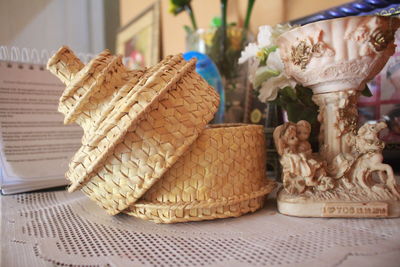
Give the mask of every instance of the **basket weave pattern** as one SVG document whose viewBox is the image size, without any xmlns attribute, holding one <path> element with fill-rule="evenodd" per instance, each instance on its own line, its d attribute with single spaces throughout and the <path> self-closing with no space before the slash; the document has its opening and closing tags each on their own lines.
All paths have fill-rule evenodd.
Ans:
<svg viewBox="0 0 400 267">
<path fill-rule="evenodd" d="M 165 173 L 163 177 L 146 192 L 141 199 L 124 211 L 130 215 L 160 223 L 167 223 L 193 221 L 240 216 L 245 213 L 254 211 L 262 207 L 265 195 L 274 189 L 275 183 L 265 178 L 265 162 L 266 158 L 263 126 L 234 124 L 212 126 L 203 131 L 197 140 L 183 156 Z"/>
<path fill-rule="evenodd" d="M 108 50 L 102 52 L 86 66 L 66 47 L 62 47 L 49 61 L 48 65 L 48 69 L 62 80 L 67 86 L 61 97 L 58 110 L 65 115 L 64 124 L 76 122 L 83 127 L 85 133 L 83 139 L 83 143 L 94 129 L 96 124 L 103 115 L 107 113 L 107 108 L 111 99 L 115 98 L 116 93 L 120 94 L 122 90 L 116 90 L 129 81 L 136 83 L 138 79 L 143 73 L 143 71 L 130 71 L 126 69 L 122 63 L 121 58 L 112 56 Z"/>
<path fill-rule="evenodd" d="M 195 72 L 195 61 L 184 61 L 181 55 L 169 56 L 151 68 L 143 70 L 127 70 L 119 57 L 112 56 L 108 51 L 104 51 L 85 66 L 77 58 L 67 47 L 63 47 L 49 60 L 48 69 L 60 78 L 67 86 L 60 100 L 59 111 L 65 115 L 65 123 L 77 122 L 84 130 L 82 145 L 71 161 L 66 176 L 71 182 L 70 191 L 81 190 L 110 214 L 124 212 L 130 215 L 160 223 L 195 221 L 218 218 L 235 217 L 262 208 L 265 195 L 274 189 L 275 183 L 265 178 L 265 140 L 262 126 L 235 124 L 204 127 L 212 118 L 218 107 L 219 97 L 213 88 Z"/>
<path fill-rule="evenodd" d="M 195 61 L 187 62 L 180 56 L 169 57 L 144 73 L 128 71 L 118 63 L 111 73 L 102 71 L 108 62 L 120 62 L 113 59 L 107 61 L 107 55 L 100 55 L 79 72 L 86 71 L 91 78 L 84 79 L 88 82 L 79 82 L 73 88 L 82 88 L 83 92 L 76 90 L 68 91 L 72 104 L 65 104 L 63 96 L 60 103 L 60 108 L 66 116 L 73 110 L 73 119 L 90 122 L 81 124 L 86 131 L 82 146 L 71 160 L 69 171 L 65 174 L 72 184 L 68 191 L 73 191 L 81 188 L 90 198 L 94 200 L 111 214 L 117 214 L 138 200 L 178 159 L 196 139 L 217 109 L 219 98 L 217 94 L 194 70 Z M 106 105 L 92 105 L 89 96 L 105 88 L 115 91 L 105 94 L 106 98 L 101 98 Z M 63 58 L 57 54 L 50 60 L 57 63 Z M 84 112 L 85 107 L 89 110 L 98 110 L 94 119 L 91 112 Z M 79 73 L 72 77 L 72 81 L 81 81 Z M 125 82 L 128 77 L 132 79 L 119 89 L 119 82 Z M 49 69 L 62 64 L 58 63 L 53 65 L 49 64 Z M 113 80 L 112 75 L 121 78 Z M 68 52 L 69 58 L 74 56 Z M 76 62 L 76 58 L 68 61 Z"/>
</svg>

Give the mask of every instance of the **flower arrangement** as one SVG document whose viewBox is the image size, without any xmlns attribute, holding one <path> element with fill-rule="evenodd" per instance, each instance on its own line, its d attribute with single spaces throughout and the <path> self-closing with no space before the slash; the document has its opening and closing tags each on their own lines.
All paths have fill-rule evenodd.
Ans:
<svg viewBox="0 0 400 267">
<path fill-rule="evenodd" d="M 284 65 L 280 56 L 279 48 L 277 41 L 279 36 L 295 27 L 288 24 L 278 25 L 272 27 L 268 25 L 260 27 L 256 43 L 251 43 L 243 50 L 239 59 L 239 64 L 249 61 L 250 69 L 249 79 L 253 86 L 260 101 L 264 103 L 270 102 L 275 103 L 280 106 L 286 111 L 289 121 L 296 122 L 303 120 L 307 121 L 312 125 L 318 125 L 317 121 L 318 107 L 312 100 L 312 90 L 299 84 L 285 73 Z M 365 96 L 372 96 L 367 86 L 362 93 Z"/>
<path fill-rule="evenodd" d="M 279 24 L 273 27 L 268 25 L 260 27 L 256 43 L 251 43 L 243 50 L 239 59 L 239 64 L 249 61 L 250 69 L 249 79 L 253 86 L 260 101 L 264 103 L 271 102 L 275 103 L 282 107 L 287 113 L 289 121 L 297 122 L 304 119 L 314 125 L 317 121 L 317 116 L 318 106 L 311 100 L 312 94 L 311 89 L 303 87 L 285 73 L 284 65 L 280 56 L 279 47 L 277 43 L 278 37 L 285 32 L 293 28 L 290 24 Z"/>
</svg>

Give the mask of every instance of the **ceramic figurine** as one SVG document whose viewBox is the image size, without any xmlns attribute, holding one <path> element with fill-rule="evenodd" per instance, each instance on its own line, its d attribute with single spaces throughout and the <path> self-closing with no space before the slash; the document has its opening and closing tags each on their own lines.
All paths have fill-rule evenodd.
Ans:
<svg viewBox="0 0 400 267">
<path fill-rule="evenodd" d="M 289 122 L 277 127 L 274 132 L 274 139 L 283 169 L 282 176 L 283 188 L 278 195 L 278 209 L 283 214 L 308 217 L 400 217 L 400 188 L 396 183 L 392 168 L 383 162 L 382 151 L 385 145 L 379 138 L 379 132 L 388 126 L 383 122 L 369 122 L 357 129 L 357 99 L 367 82 L 379 73 L 395 49 L 394 34 L 400 24 L 398 18 L 369 16 L 367 17 L 349 17 L 317 22 L 296 28 L 282 35 L 278 41 L 286 73 L 299 83 L 312 89 L 314 94 L 313 100 L 319 107 L 318 119 L 321 124 L 319 140 L 320 151 L 313 154 L 308 139 L 311 130 L 309 122 L 300 121 L 296 124 Z"/>
</svg>

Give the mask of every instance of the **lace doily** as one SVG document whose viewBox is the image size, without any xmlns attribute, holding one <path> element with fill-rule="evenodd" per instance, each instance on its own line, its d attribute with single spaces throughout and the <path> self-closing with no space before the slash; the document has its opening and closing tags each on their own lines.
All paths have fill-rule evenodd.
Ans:
<svg viewBox="0 0 400 267">
<path fill-rule="evenodd" d="M 166 266 L 252 266 L 257 265 L 280 266 L 352 266 L 356 263 L 365 266 L 397 266 L 400 259 L 400 219 L 329 219 L 299 218 L 284 216 L 276 212 L 273 200 L 269 200 L 265 208 L 255 213 L 236 218 L 168 225 L 159 225 L 122 214 L 115 216 L 108 215 L 80 192 L 69 194 L 63 191 L 32 193 L 1 197 L 2 260 L 1 266 Z"/>
</svg>

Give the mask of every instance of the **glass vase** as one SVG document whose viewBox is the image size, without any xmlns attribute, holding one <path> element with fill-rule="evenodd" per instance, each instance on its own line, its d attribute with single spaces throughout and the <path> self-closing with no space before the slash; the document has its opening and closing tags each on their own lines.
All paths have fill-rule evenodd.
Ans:
<svg viewBox="0 0 400 267">
<path fill-rule="evenodd" d="M 242 28 L 234 26 L 229 26 L 226 30 L 225 36 L 222 27 L 217 27 L 205 29 L 200 29 L 187 35 L 186 45 L 187 51 L 197 51 L 208 55 L 216 64 L 221 75 L 224 89 L 224 95 L 220 104 L 224 110 L 224 122 L 243 122 L 244 118 L 246 101 L 246 94 L 250 85 L 248 79 L 248 64 L 238 64 L 238 60 L 245 46 L 254 39 L 250 33 Z"/>
</svg>

